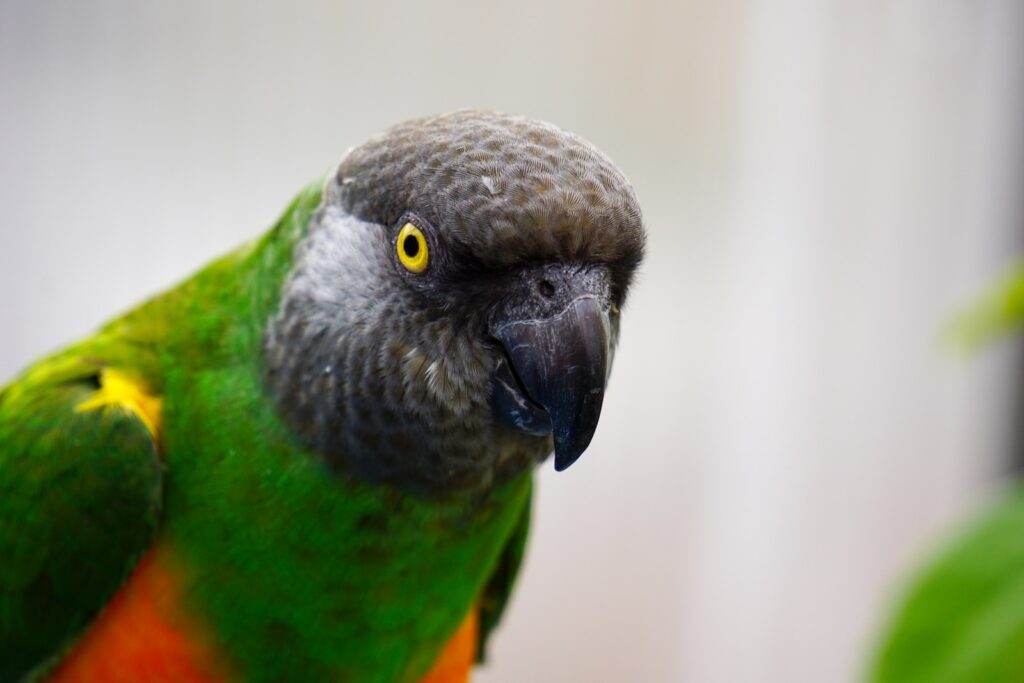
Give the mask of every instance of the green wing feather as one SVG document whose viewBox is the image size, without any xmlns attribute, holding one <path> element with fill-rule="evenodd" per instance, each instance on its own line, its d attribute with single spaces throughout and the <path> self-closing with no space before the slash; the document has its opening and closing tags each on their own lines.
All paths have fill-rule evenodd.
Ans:
<svg viewBox="0 0 1024 683">
<path fill-rule="evenodd" d="M 155 534 L 160 513 L 162 473 L 155 442 L 139 418 L 118 408 L 76 411 L 99 387 L 101 364 L 78 355 L 89 347 L 80 347 L 77 353 L 64 354 L 39 365 L 0 393 L 0 681 L 29 679 L 43 672 L 63 654 L 120 586 Z"/>
<path fill-rule="evenodd" d="M 486 648 L 491 634 L 498 625 L 505 611 L 520 570 L 525 552 L 531 518 L 532 486 L 513 532 L 507 543 L 495 569 L 485 587 L 480 604 L 480 636 L 478 644 L 477 660 L 482 663 L 486 658 Z"/>
</svg>

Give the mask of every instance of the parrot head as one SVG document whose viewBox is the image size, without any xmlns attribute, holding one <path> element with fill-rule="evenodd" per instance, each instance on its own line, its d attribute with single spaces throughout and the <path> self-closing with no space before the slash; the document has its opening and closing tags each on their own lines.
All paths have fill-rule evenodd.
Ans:
<svg viewBox="0 0 1024 683">
<path fill-rule="evenodd" d="M 645 247 L 641 213 L 632 187 L 613 163 L 585 140 L 542 122 L 490 112 L 464 111 L 400 124 L 351 151 L 325 185 L 323 199 L 296 251 L 293 268 L 285 283 L 279 309 L 264 335 L 268 387 L 285 422 L 331 465 L 362 479 L 385 482 L 426 493 L 484 486 L 522 471 L 554 452 L 555 468 L 565 470 L 587 449 L 596 428 L 619 330 L 620 311 Z"/>
</svg>

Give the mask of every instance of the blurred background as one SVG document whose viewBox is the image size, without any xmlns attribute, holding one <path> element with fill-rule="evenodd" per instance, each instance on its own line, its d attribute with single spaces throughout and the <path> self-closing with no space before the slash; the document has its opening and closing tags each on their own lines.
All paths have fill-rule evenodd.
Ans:
<svg viewBox="0 0 1024 683">
<path fill-rule="evenodd" d="M 1020 348 L 1006 343 L 965 361 L 940 343 L 942 325 L 1024 249 L 1024 4 L 1018 0 L 733 0 L 452 2 L 56 1 L 0 0 L 0 383 L 34 358 L 75 338 L 268 227 L 296 192 L 371 134 L 405 118 L 465 107 L 495 108 L 542 118 L 586 136 L 617 161 L 636 186 L 650 233 L 649 255 L 624 317 L 624 334 L 600 428 L 586 457 L 565 474 L 542 471 L 533 540 L 518 593 L 479 681 L 853 681 L 860 677 L 891 600 L 925 553 L 996 489 L 1022 453 Z"/>
</svg>

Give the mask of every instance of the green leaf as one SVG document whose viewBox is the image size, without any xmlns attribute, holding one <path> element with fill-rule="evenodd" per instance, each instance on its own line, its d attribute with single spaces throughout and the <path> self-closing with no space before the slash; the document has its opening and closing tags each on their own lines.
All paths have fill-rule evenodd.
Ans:
<svg viewBox="0 0 1024 683">
<path fill-rule="evenodd" d="M 1024 263 L 1021 263 L 1001 278 L 999 282 L 978 301 L 952 320 L 946 331 L 946 335 L 954 346 L 965 352 L 970 353 L 992 342 L 1024 327 Z"/>
<path fill-rule="evenodd" d="M 994 683 L 1024 681 L 1024 489 L 1017 489 L 981 518 L 927 569 L 915 582 L 894 615 L 876 659 L 870 679 L 878 683 Z"/>
</svg>

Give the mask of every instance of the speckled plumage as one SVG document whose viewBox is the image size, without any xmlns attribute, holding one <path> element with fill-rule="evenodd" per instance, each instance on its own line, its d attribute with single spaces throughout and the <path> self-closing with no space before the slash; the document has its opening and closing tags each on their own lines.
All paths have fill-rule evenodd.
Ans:
<svg viewBox="0 0 1024 683">
<path fill-rule="evenodd" d="M 37 364 L 0 394 L 0 554 L 7 559 L 0 569 L 0 678 L 43 674 L 75 642 L 144 552 L 155 545 L 171 558 L 182 611 L 212 634 L 226 671 L 253 681 L 315 680 L 412 681 L 421 675 L 475 604 L 485 638 L 501 614 L 521 559 L 529 516 L 532 465 L 551 451 L 551 437 L 496 420 L 492 381 L 497 367 L 511 358 L 494 337 L 495 319 L 537 325 L 582 300 L 592 315 L 610 317 L 611 339 L 594 339 L 593 353 L 614 345 L 620 307 L 644 242 L 633 190 L 610 162 L 588 144 L 547 124 L 491 113 L 461 112 L 401 125 L 353 151 L 323 186 L 304 191 L 270 233 L 104 328 L 98 335 Z M 159 429 L 148 430 L 139 415 L 107 409 L 75 411 L 96 392 L 109 368 L 131 377 L 163 406 Z M 422 275 L 404 270 L 394 256 L 397 229 L 410 217 L 424 230 L 432 263 Z M 101 513 L 115 498 L 120 519 Z"/>
</svg>

